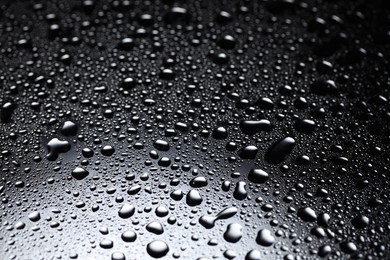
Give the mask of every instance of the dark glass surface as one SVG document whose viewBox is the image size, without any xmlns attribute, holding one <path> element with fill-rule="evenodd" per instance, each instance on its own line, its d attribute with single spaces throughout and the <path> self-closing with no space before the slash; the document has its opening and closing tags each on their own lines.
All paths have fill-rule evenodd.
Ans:
<svg viewBox="0 0 390 260">
<path fill-rule="evenodd" d="M 311 1 L 289 0 L 249 1 L 143 1 L 95 0 L 75 1 L 52 0 L 48 1 L 0 1 L 0 145 L 1 197 L 0 259 L 234 259 L 390 259 L 389 188 L 390 135 L 389 74 L 390 22 L 389 1 Z"/>
</svg>

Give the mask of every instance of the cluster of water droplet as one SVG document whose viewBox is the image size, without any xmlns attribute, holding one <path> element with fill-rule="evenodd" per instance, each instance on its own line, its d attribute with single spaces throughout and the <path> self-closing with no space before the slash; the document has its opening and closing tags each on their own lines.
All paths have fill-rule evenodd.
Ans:
<svg viewBox="0 0 390 260">
<path fill-rule="evenodd" d="M 377 25 L 389 20 L 389 12 L 363 1 L 349 3 L 283 0 L 259 1 L 117 1 L 31 1 L 0 4 L 1 116 L 1 208 L 0 259 L 140 259 L 144 257 L 194 259 L 303 259 L 330 258 L 386 259 L 390 254 L 389 241 L 389 120 L 389 29 Z"/>
</svg>

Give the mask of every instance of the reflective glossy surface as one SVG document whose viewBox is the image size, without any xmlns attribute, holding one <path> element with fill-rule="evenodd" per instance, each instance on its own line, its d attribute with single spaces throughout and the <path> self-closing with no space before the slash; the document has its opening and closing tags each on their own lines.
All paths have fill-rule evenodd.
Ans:
<svg viewBox="0 0 390 260">
<path fill-rule="evenodd" d="M 70 1 L 51 0 L 47 1 L 1 1 L 0 6 L 0 142 L 1 198 L 0 259 L 250 259 L 390 259 L 389 192 L 390 138 L 389 23 L 389 1 L 315 1 L 281 0 L 257 1 L 154 1 L 98 0 Z"/>
</svg>

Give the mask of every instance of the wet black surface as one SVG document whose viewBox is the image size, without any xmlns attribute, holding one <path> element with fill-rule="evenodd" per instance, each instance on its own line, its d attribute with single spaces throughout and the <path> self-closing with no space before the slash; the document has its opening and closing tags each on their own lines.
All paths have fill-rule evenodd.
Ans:
<svg viewBox="0 0 390 260">
<path fill-rule="evenodd" d="M 388 1 L 170 1 L 2 1 L 0 5 L 0 65 L 1 210 L 0 249 L 1 259 L 144 259 L 163 257 L 169 259 L 390 259 L 389 154 L 390 133 L 389 76 L 390 10 Z"/>
</svg>

